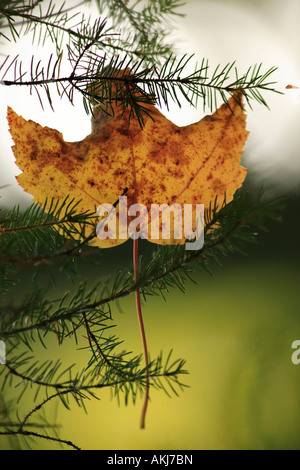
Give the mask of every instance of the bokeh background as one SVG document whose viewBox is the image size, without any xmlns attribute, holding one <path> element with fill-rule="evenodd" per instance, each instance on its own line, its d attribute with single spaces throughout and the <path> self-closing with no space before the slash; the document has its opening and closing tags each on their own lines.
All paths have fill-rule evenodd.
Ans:
<svg viewBox="0 0 300 470">
<path fill-rule="evenodd" d="M 188 283 L 185 294 L 175 290 L 170 292 L 165 301 L 157 296 L 143 305 L 149 348 L 152 358 L 161 351 L 173 350 L 174 357 L 186 358 L 189 374 L 184 378 L 188 388 L 177 397 L 169 398 L 162 392 L 152 392 L 145 431 L 138 428 L 142 401 L 126 406 L 111 399 L 109 391 L 99 395 L 100 401 L 89 401 L 86 413 L 74 405 L 70 411 L 49 404 L 46 411 L 49 419 L 56 415 L 61 427 L 61 436 L 71 440 L 83 448 L 92 449 L 300 449 L 300 366 L 292 363 L 292 342 L 300 337 L 299 307 L 300 303 L 299 245 L 300 149 L 300 89 L 286 90 L 287 84 L 300 85 L 300 32 L 298 27 L 300 4 L 299 0 L 223 1 L 188 0 L 182 10 L 187 16 L 173 20 L 173 40 L 178 54 L 195 52 L 195 60 L 209 58 L 212 67 L 235 60 L 241 74 L 251 65 L 262 62 L 265 70 L 275 65 L 279 69 L 274 75 L 276 86 L 284 95 L 265 93 L 270 110 L 254 103 L 253 110 L 248 108 L 247 128 L 250 132 L 242 162 L 248 169 L 247 188 L 255 194 L 263 183 L 268 199 L 283 195 L 287 197 L 281 223 L 270 223 L 268 233 L 259 233 L 257 245 L 247 246 L 247 256 L 235 255 L 224 259 L 221 266 L 211 265 L 213 277 L 204 272 L 195 274 L 196 284 Z M 37 98 L 24 89 L 0 87 L 0 186 L 9 185 L 1 190 L 0 207 L 7 207 L 17 203 L 24 207 L 32 200 L 14 181 L 18 171 L 10 148 L 12 144 L 6 120 L 6 105 L 25 117 L 61 131 L 66 141 L 80 140 L 90 132 L 90 123 L 78 98 L 75 108 L 64 101 L 55 100 L 55 113 L 46 107 L 42 112 Z M 133 296 L 115 305 L 113 316 L 117 325 L 115 333 L 124 339 L 124 347 L 137 353 L 142 352 Z M 85 273 L 92 281 L 95 277 L 106 276 L 131 262 L 131 241 L 113 250 L 105 250 L 101 272 L 84 267 Z M 54 341 L 48 344 L 48 349 L 37 350 L 42 358 L 63 357 L 66 363 L 84 364 L 87 353 L 75 350 L 72 342 L 59 349 Z M 163 112 L 179 126 L 197 121 L 204 115 L 200 102 L 197 110 L 184 105 L 180 111 L 175 107 Z M 22 39 L 22 55 L 29 63 L 32 52 L 48 54 L 46 47 L 42 50 L 32 46 L 30 37 Z M 29 392 L 19 406 L 19 414 L 23 415 L 32 407 L 33 397 Z M 68 286 L 62 282 L 58 283 L 55 294 L 60 296 Z M 53 448 L 52 444 L 36 442 L 32 448 Z M 11 399 L 18 391 L 6 389 L 5 399 Z M 20 46 L 11 44 L 10 51 L 12 55 L 19 52 Z M 0 442 L 0 449 L 8 448 L 9 442 L 3 438 Z M 2 54 L 7 52 L 7 46 L 0 44 Z M 149 248 L 146 241 L 141 248 L 146 252 Z"/>
</svg>

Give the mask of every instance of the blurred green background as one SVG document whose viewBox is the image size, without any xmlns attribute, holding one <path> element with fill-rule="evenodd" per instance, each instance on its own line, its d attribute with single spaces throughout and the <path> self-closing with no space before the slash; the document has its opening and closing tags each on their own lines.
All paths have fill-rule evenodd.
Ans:
<svg viewBox="0 0 300 470">
<path fill-rule="evenodd" d="M 291 360 L 291 343 L 300 337 L 299 307 L 300 299 L 299 248 L 298 199 L 291 197 L 283 214 L 283 223 L 269 225 L 269 233 L 259 235 L 259 244 L 247 247 L 248 255 L 224 258 L 222 266 L 210 265 L 215 277 L 203 272 L 196 275 L 197 284 L 188 283 L 185 294 L 172 290 L 165 301 L 159 297 L 150 298 L 143 306 L 149 348 L 152 358 L 162 350 L 166 353 L 173 348 L 173 358 L 184 357 L 189 374 L 182 379 L 189 387 L 177 397 L 169 398 L 162 392 L 152 391 L 145 430 L 138 429 L 142 400 L 128 406 L 111 399 L 109 391 L 99 394 L 100 401 L 87 402 L 87 414 L 73 402 L 72 411 L 68 411 L 60 404 L 58 408 L 50 403 L 44 408 L 49 421 L 57 414 L 61 437 L 69 439 L 84 449 L 299 449 L 300 425 L 300 365 L 294 365 Z M 142 353 L 134 295 L 114 306 L 113 319 L 117 326 L 114 332 L 124 340 L 124 347 L 137 353 Z M 47 343 L 48 349 L 36 348 L 39 359 L 63 358 L 65 365 L 76 363 L 83 366 L 87 357 L 87 353 L 77 350 L 72 339 L 58 349 L 56 339 Z M 103 262 L 114 270 L 130 263 L 131 241 L 113 251 L 105 250 Z M 18 412 L 21 417 L 33 407 L 33 393 L 27 392 L 18 406 Z M 51 449 L 56 447 L 45 441 L 31 444 L 33 448 Z M 7 388 L 4 396 L 8 400 L 21 390 Z M 56 295 L 64 291 L 65 286 L 58 284 Z M 140 251 L 145 253 L 149 248 L 146 241 Z M 2 437 L 0 446 L 6 449 L 7 441 Z"/>
<path fill-rule="evenodd" d="M 235 255 L 223 259 L 223 266 L 211 265 L 214 278 L 201 271 L 194 276 L 198 284 L 188 283 L 184 294 L 176 290 L 171 291 L 166 300 L 155 296 L 142 306 L 151 358 L 162 350 L 166 353 L 173 348 L 174 358 L 181 357 L 186 358 L 189 374 L 183 379 L 189 387 L 177 397 L 169 398 L 162 392 L 152 391 L 145 430 L 139 430 L 139 419 L 142 403 L 141 399 L 134 405 L 124 406 L 111 399 L 109 390 L 98 395 L 101 400 L 87 402 L 87 414 L 74 403 L 71 412 L 50 402 L 45 408 L 49 420 L 57 414 L 57 422 L 61 424 L 60 437 L 69 439 L 85 449 L 300 449 L 300 365 L 294 365 L 291 360 L 293 340 L 300 339 L 299 307 L 300 303 L 300 283 L 299 162 L 299 108 L 285 98 L 276 97 L 272 111 L 249 111 L 248 128 L 253 136 L 243 158 L 248 169 L 247 186 L 251 192 L 256 193 L 261 183 L 266 183 L 268 198 L 286 193 L 287 199 L 281 224 L 269 223 L 269 233 L 259 233 L 257 245 L 246 246 L 247 256 Z M 214 11 L 195 9 L 210 2 L 187 1 L 188 11 L 182 27 L 187 34 L 188 26 L 200 29 L 213 19 L 215 27 L 211 27 L 211 36 L 205 31 L 206 43 L 201 42 L 204 55 L 213 56 L 214 62 L 230 60 L 230 56 L 249 65 L 260 60 L 265 45 L 273 63 L 266 63 L 266 69 L 293 54 L 294 75 L 283 64 L 283 70 L 289 72 L 284 80 L 300 77 L 298 44 L 284 36 L 284 31 L 299 35 L 299 31 L 293 31 L 295 2 L 262 1 L 256 2 L 212 1 Z M 134 299 L 132 295 L 114 306 L 113 318 L 117 325 L 114 333 L 124 340 L 124 347 L 137 353 L 142 353 Z M 92 281 L 131 263 L 131 241 L 120 247 L 103 252 L 103 270 L 86 272 Z M 41 358 L 64 358 L 66 365 L 73 362 L 84 365 L 87 353 L 76 351 L 72 340 L 59 349 L 54 339 L 45 350 L 36 349 Z M 221 29 L 226 22 L 222 17 L 227 8 L 231 16 L 233 9 L 246 17 L 257 18 L 257 32 L 240 23 L 227 23 L 225 34 Z M 23 416 L 33 407 L 33 393 L 28 392 L 18 406 L 18 415 Z M 46 442 L 36 441 L 31 447 L 45 449 L 57 447 Z M 233 45 L 228 55 L 221 46 L 231 36 Z M 5 399 L 10 400 L 18 391 L 6 388 Z M 0 449 L 7 449 L 10 442 L 5 438 L 0 438 Z M 276 44 L 289 44 L 289 52 L 285 55 Z M 259 44 L 259 27 L 265 32 L 265 42 Z M 280 17 L 286 20 L 286 30 L 278 26 Z M 65 286 L 59 283 L 56 294 L 63 293 Z M 145 242 L 140 252 L 152 250 Z M 17 200 L 21 193 L 14 189 L 13 196 Z M 197 48 L 196 38 L 191 38 L 192 47 Z M 289 112 L 294 118 L 288 120 Z"/>
</svg>

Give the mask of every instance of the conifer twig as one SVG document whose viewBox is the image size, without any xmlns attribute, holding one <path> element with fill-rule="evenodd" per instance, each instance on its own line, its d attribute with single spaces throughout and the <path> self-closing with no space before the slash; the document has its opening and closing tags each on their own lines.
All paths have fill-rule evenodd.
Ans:
<svg viewBox="0 0 300 470">
<path fill-rule="evenodd" d="M 77 445 L 68 440 L 61 439 L 47 435 L 40 434 L 35 432 L 22 430 L 23 431 L 16 431 L 8 430 L 6 431 L 0 431 L 0 435 L 15 436 L 20 436 L 36 437 L 42 439 L 48 440 L 67 445 L 75 449 L 76 450 L 81 450 Z"/>
</svg>

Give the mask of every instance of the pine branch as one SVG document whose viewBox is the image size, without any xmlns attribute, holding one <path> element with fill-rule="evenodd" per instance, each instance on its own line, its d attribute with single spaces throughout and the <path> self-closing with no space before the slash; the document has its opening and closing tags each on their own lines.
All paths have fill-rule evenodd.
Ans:
<svg viewBox="0 0 300 470">
<path fill-rule="evenodd" d="M 17 56 L 13 58 L 6 57 L 0 67 L 2 86 L 27 86 L 31 93 L 34 88 L 43 108 L 43 98 L 40 92 L 43 90 L 52 109 L 51 88 L 53 84 L 61 97 L 65 94 L 73 105 L 74 90 L 82 95 L 86 113 L 92 113 L 93 105 L 112 115 L 114 103 L 119 103 L 124 111 L 129 108 L 129 119 L 135 116 L 143 128 L 145 115 L 149 115 L 149 110 L 143 103 L 154 103 L 169 106 L 170 98 L 180 107 L 182 98 L 192 105 L 196 104 L 200 97 L 203 101 L 203 108 L 208 107 L 211 111 L 217 107 L 218 95 L 226 104 L 238 89 L 250 106 L 253 99 L 266 106 L 266 102 L 262 95 L 262 91 L 271 91 L 279 93 L 273 86 L 275 82 L 269 81 L 269 76 L 277 70 L 274 66 L 262 74 L 262 64 L 249 67 L 244 75 L 239 74 L 233 63 L 228 63 L 221 69 L 218 65 L 209 78 L 208 71 L 208 61 L 203 60 L 200 67 L 193 73 L 185 72 L 193 56 L 184 56 L 179 60 L 173 55 L 170 47 L 158 48 L 158 44 L 162 44 L 165 33 L 161 27 L 166 17 L 177 14 L 177 10 L 182 4 L 175 0 L 154 0 L 138 10 L 121 0 L 98 2 L 101 13 L 107 7 L 116 27 L 122 32 L 127 20 L 134 32 L 133 38 L 122 39 L 122 34 L 116 33 L 106 26 L 106 21 L 99 18 L 90 26 L 90 19 L 83 16 L 76 29 L 67 26 L 69 21 L 68 10 L 64 10 L 63 5 L 56 11 L 52 1 L 44 14 L 41 8 L 38 15 L 29 14 L 27 10 L 17 9 L 15 14 L 28 19 L 28 26 L 26 32 L 31 31 L 35 35 L 37 25 L 44 25 L 49 36 L 57 45 L 57 60 L 51 54 L 47 66 L 32 56 L 30 70 L 24 70 L 22 60 Z M 62 59 L 62 45 L 54 30 L 62 34 L 61 41 L 65 32 L 68 36 L 67 50 L 68 54 L 67 61 L 72 68 L 70 75 L 60 76 L 60 66 Z M 9 24 L 13 24 L 14 5 L 8 3 L 2 14 L 12 19 Z M 162 62 L 149 58 L 156 49 Z M 235 71 L 235 78 L 233 81 L 230 74 Z M 147 44 L 152 52 L 145 50 Z"/>
<path fill-rule="evenodd" d="M 62 201 L 45 201 L 45 204 L 41 207 L 34 203 L 21 215 L 18 207 L 14 208 L 1 217 L 0 211 L 0 260 L 4 263 L 26 265 L 30 264 L 47 262 L 52 255 L 53 262 L 56 257 L 64 256 L 71 257 L 75 251 L 79 252 L 80 248 L 88 243 L 95 235 L 93 231 L 96 224 L 96 216 L 91 212 L 77 213 L 77 207 L 79 202 L 75 202 L 67 197 Z M 72 240 L 81 240 L 74 245 L 68 246 Z M 62 235 L 68 236 L 70 240 L 67 244 Z M 52 230 L 56 227 L 56 231 Z"/>
<path fill-rule="evenodd" d="M 24 79 L 28 72 L 22 72 L 22 64 L 16 56 L 7 66 L 1 78 L 3 86 L 24 86 L 35 89 L 42 104 L 39 88 L 43 88 L 52 107 L 51 95 L 49 86 L 54 84 L 61 86 L 61 94 L 66 94 L 70 102 L 73 103 L 73 89 L 77 90 L 83 97 L 86 111 L 91 113 L 94 104 L 109 115 L 113 113 L 113 106 L 117 101 L 124 111 L 129 108 L 131 116 L 136 116 L 143 127 L 144 121 L 144 115 L 150 113 L 142 104 L 155 102 L 159 107 L 163 104 L 168 107 L 170 98 L 180 107 L 182 98 L 194 106 L 200 97 L 203 101 L 203 108 L 208 107 L 211 111 L 217 107 L 217 99 L 219 95 L 225 104 L 238 90 L 249 104 L 253 99 L 267 107 L 267 103 L 260 92 L 269 91 L 281 93 L 271 86 L 276 83 L 268 79 L 276 70 L 275 66 L 263 73 L 261 72 L 262 64 L 250 67 L 245 74 L 240 76 L 235 67 L 235 80 L 230 82 L 230 73 L 234 67 L 234 63 L 228 64 L 219 72 L 219 65 L 213 72 L 210 79 L 208 75 L 208 62 L 203 60 L 200 68 L 192 73 L 186 74 L 186 69 L 193 56 L 184 56 L 178 61 L 174 56 L 170 56 L 159 71 L 157 66 L 143 68 L 143 60 L 137 62 L 116 57 L 109 58 L 97 54 L 89 49 L 95 44 L 91 41 L 81 45 L 77 48 L 69 48 L 69 61 L 72 66 L 72 71 L 69 76 L 59 77 L 58 58 L 52 69 L 50 59 L 47 68 L 41 65 L 39 60 L 34 68 L 32 57 L 31 74 L 29 81 Z M 14 68 L 14 80 L 9 80 L 5 78 L 11 68 Z M 0 72 L 6 64 L 7 58 L 0 68 Z"/>
<path fill-rule="evenodd" d="M 185 364 L 185 360 L 176 360 L 170 363 L 171 351 L 164 366 L 160 355 L 155 361 L 150 362 L 147 368 L 139 368 L 140 358 L 136 358 L 126 363 L 126 367 L 130 364 L 132 371 L 123 377 L 113 375 L 111 369 L 103 370 L 101 375 L 92 372 L 88 374 L 86 369 L 72 377 L 62 382 L 58 381 L 62 376 L 71 371 L 70 367 L 64 372 L 60 372 L 60 362 L 47 361 L 46 363 L 38 364 L 38 361 L 32 364 L 32 358 L 23 354 L 17 358 L 6 363 L 6 374 L 3 385 L 3 390 L 9 379 L 10 386 L 12 386 L 13 376 L 21 380 L 23 387 L 19 399 L 22 397 L 28 386 L 37 388 L 35 398 L 42 387 L 47 394 L 46 398 L 29 413 L 20 424 L 20 430 L 22 430 L 23 425 L 33 413 L 40 409 L 51 399 L 56 398 L 60 398 L 63 404 L 69 409 L 68 397 L 71 396 L 79 406 L 84 406 L 84 401 L 89 395 L 96 399 L 95 391 L 96 392 L 106 388 L 113 388 L 115 394 L 120 394 L 121 391 L 125 396 L 125 402 L 127 402 L 129 395 L 135 401 L 138 392 L 142 391 L 150 381 L 151 386 L 165 390 L 167 390 L 161 381 L 165 381 L 172 392 L 177 393 L 174 385 L 182 388 L 186 386 L 180 382 L 178 377 L 187 373 L 184 368 Z M 25 372 L 20 372 L 18 369 L 27 365 L 29 363 L 30 365 Z M 49 391 L 55 389 L 55 394 L 49 396 Z"/>
<path fill-rule="evenodd" d="M 140 57 L 145 57 L 151 64 L 159 64 L 161 59 L 167 57 L 173 51 L 173 45 L 167 42 L 170 34 L 169 28 L 170 22 L 172 16 L 185 16 L 177 10 L 185 4 L 177 0 L 151 0 L 141 6 L 140 2 L 134 2 L 132 6 L 129 6 L 129 2 L 121 0 L 96 0 L 101 14 L 107 11 L 109 16 L 112 20 L 114 27 L 121 27 L 121 33 L 125 33 L 126 41 L 134 47 Z M 135 7 L 140 5 L 140 9 Z"/>
<path fill-rule="evenodd" d="M 33 408 L 28 412 L 20 423 L 18 423 L 18 427 L 20 431 L 21 432 L 25 425 L 26 426 L 34 426 L 34 424 L 28 423 L 27 422 L 32 415 L 40 410 L 48 403 L 61 395 L 67 394 L 70 392 L 67 390 L 63 391 L 60 391 L 49 396 Z"/>
<path fill-rule="evenodd" d="M 159 360 L 157 363 L 151 362 L 149 365 L 149 375 L 145 375 L 145 369 L 141 369 L 140 373 L 122 379 L 116 380 L 113 382 L 82 384 L 82 377 L 75 377 L 74 380 L 69 380 L 70 384 L 65 382 L 66 383 L 49 382 L 31 378 L 31 377 L 19 372 L 7 362 L 6 366 L 10 375 L 12 375 L 22 379 L 23 381 L 32 383 L 39 386 L 61 390 L 65 393 L 75 394 L 89 390 L 96 390 L 104 388 L 109 388 L 117 386 L 123 386 L 127 383 L 138 383 L 143 386 L 146 382 L 148 377 L 154 381 L 158 379 L 157 384 L 161 378 L 166 378 L 175 377 L 180 374 L 185 374 L 188 372 L 183 369 L 185 362 L 182 360 L 176 360 L 170 367 L 167 363 L 163 371 Z M 55 363 L 55 371 L 56 373 L 58 368 Z M 51 368 L 47 363 L 47 369 Z M 52 369 L 50 375 L 54 375 Z M 161 373 L 157 371 L 161 369 Z"/>
<path fill-rule="evenodd" d="M 186 281 L 198 266 L 205 267 L 209 258 L 217 259 L 220 254 L 225 255 L 237 249 L 246 241 L 254 241 L 257 228 L 264 229 L 267 218 L 277 219 L 281 206 L 281 202 L 261 203 L 262 193 L 254 202 L 247 194 L 240 194 L 229 204 L 223 204 L 219 211 L 217 202 L 205 211 L 206 235 L 206 243 L 200 252 L 185 251 L 182 246 L 168 247 L 158 247 L 151 261 L 144 264 L 141 259 L 138 281 L 135 280 L 131 272 L 124 279 L 121 272 L 114 280 L 107 296 L 103 295 L 107 288 L 100 285 L 88 291 L 82 286 L 68 303 L 66 297 L 56 301 L 37 301 L 37 297 L 32 299 L 25 309 L 25 304 L 13 315 L 9 308 L 2 310 L 0 338 L 12 338 L 15 352 L 18 342 L 22 342 L 29 348 L 35 332 L 43 345 L 45 333 L 56 334 L 60 343 L 68 336 L 77 334 L 84 327 L 87 334 L 87 347 L 91 354 L 87 367 L 79 373 L 72 373 L 72 366 L 61 371 L 61 362 L 46 361 L 40 364 L 31 356 L 20 354 L 9 360 L 2 372 L 6 371 L 4 387 L 8 380 L 12 387 L 12 377 L 20 378 L 23 385 L 19 400 L 29 385 L 36 387 L 36 396 L 43 387 L 48 395 L 28 413 L 21 422 L 19 430 L 9 435 L 27 435 L 28 431 L 22 428 L 22 422 L 26 425 L 30 424 L 29 418 L 51 400 L 59 398 L 66 407 L 70 408 L 69 398 L 73 398 L 78 405 L 85 407 L 84 402 L 89 396 L 97 398 L 95 393 L 105 388 L 111 388 L 116 396 L 123 394 L 126 403 L 130 397 L 135 401 L 138 392 L 144 391 L 148 383 L 166 392 L 177 393 L 176 387 L 183 388 L 184 384 L 179 381 L 179 376 L 185 374 L 184 361 L 180 360 L 170 363 L 169 355 L 163 366 L 161 355 L 146 367 L 140 368 L 141 357 L 128 358 L 128 352 L 115 350 L 121 343 L 116 337 L 105 334 L 111 327 L 110 303 L 139 289 L 146 296 L 159 293 L 163 295 L 172 287 L 177 287 L 183 290 Z M 10 221 L 17 228 L 17 217 L 11 217 Z M 21 231 L 15 231 L 13 235 L 18 236 Z M 33 218 L 38 216 L 32 210 Z"/>
<path fill-rule="evenodd" d="M 17 8 L 17 4 L 24 1 L 7 1 L 0 9 L 0 19 L 5 18 L 7 23 L 0 22 L 0 29 L 10 28 L 12 38 L 17 42 L 21 33 L 25 34 L 32 33 L 33 41 L 38 37 L 38 44 L 43 43 L 49 38 L 56 46 L 57 56 L 61 53 L 64 36 L 68 35 L 68 45 L 73 38 L 74 43 L 94 39 L 98 34 L 98 30 L 107 22 L 98 18 L 91 27 L 91 17 L 86 17 L 82 15 L 80 21 L 78 12 L 69 17 L 68 13 L 79 8 L 82 4 L 90 2 L 82 2 L 70 8 L 64 8 L 64 2 L 58 9 L 51 0 L 46 11 L 42 10 L 42 2 L 38 1 L 29 6 L 22 8 Z M 141 13 L 130 9 L 121 2 L 112 2 L 113 8 L 109 11 L 114 19 L 114 25 L 123 31 L 127 32 L 123 39 L 120 33 L 107 34 L 107 41 L 96 41 L 98 48 L 104 48 L 107 52 L 109 49 L 139 57 L 148 57 L 148 60 L 153 60 L 152 55 L 156 56 L 156 63 L 161 56 L 171 52 L 171 45 L 162 46 L 162 41 L 168 35 L 165 27 L 166 21 L 163 28 L 161 23 L 164 16 L 177 14 L 175 10 L 180 4 L 175 1 L 155 1 Z M 129 18 L 135 17 L 134 25 L 128 30 L 127 25 L 119 25 L 125 20 L 122 16 L 115 14 L 117 8 L 120 12 L 125 8 Z M 142 35 L 143 41 L 137 48 L 137 35 Z M 36 15 L 32 12 L 39 3 L 39 11 Z M 133 40 L 131 32 L 134 27 L 137 31 Z M 9 40 L 7 36 L 0 31 L 0 35 Z M 22 18 L 21 22 L 14 21 L 17 18 Z M 139 20 L 142 21 L 143 27 L 139 26 Z M 143 23 L 144 19 L 150 22 Z M 147 31 L 144 30 L 147 23 Z"/>
<path fill-rule="evenodd" d="M 206 268 L 207 263 L 210 258 L 217 259 L 219 255 L 226 255 L 240 249 L 242 244 L 255 241 L 258 227 L 261 230 L 265 229 L 265 222 L 269 219 L 279 219 L 279 215 L 282 208 L 282 199 L 265 204 L 261 202 L 262 193 L 253 201 L 248 193 L 237 196 L 229 205 L 224 203 L 221 210 L 217 210 L 216 201 L 214 207 L 208 208 L 205 215 L 206 219 L 206 230 L 204 247 L 198 251 L 186 251 L 184 246 L 159 247 L 153 256 L 152 260 L 145 265 L 141 264 L 141 270 L 138 281 L 135 282 L 133 273 L 120 273 L 113 281 L 110 294 L 104 297 L 100 285 L 86 293 L 84 285 L 78 290 L 76 298 L 70 301 L 69 305 L 55 310 L 54 314 L 50 316 L 48 304 L 41 304 L 37 312 L 31 319 L 32 323 L 17 327 L 14 319 L 14 328 L 8 327 L 0 331 L 0 335 L 7 337 L 37 329 L 46 330 L 58 322 L 66 322 L 81 315 L 86 311 L 97 312 L 106 318 L 102 309 L 107 307 L 110 303 L 130 294 L 138 289 L 146 296 L 159 293 L 163 296 L 172 286 L 184 290 L 184 283 L 190 278 L 194 268 L 189 265 L 196 262 L 196 266 Z"/>
<path fill-rule="evenodd" d="M 86 2 L 83 1 L 69 8 L 64 9 L 64 1 L 58 10 L 51 0 L 45 13 L 42 9 L 42 0 L 38 0 L 30 3 L 28 5 L 24 4 L 24 0 L 3 0 L 0 9 L 0 30 L 0 35 L 4 36 L 8 41 L 9 39 L 1 30 L 9 28 L 13 40 L 16 41 L 20 38 L 21 33 L 26 34 L 33 33 L 33 41 L 37 32 L 37 27 L 41 27 L 38 43 L 41 43 L 42 33 L 42 27 L 46 26 L 46 32 L 44 36 L 43 44 L 48 37 L 56 43 L 57 49 L 59 52 L 58 40 L 58 36 L 53 33 L 56 29 L 59 33 L 66 33 L 70 36 L 74 36 L 79 39 L 83 37 L 79 31 L 75 31 L 75 27 L 84 27 L 85 21 L 84 15 L 80 22 L 76 22 L 72 27 L 67 27 L 68 23 L 76 18 L 79 14 L 77 11 L 70 19 L 67 14 L 73 10 L 78 8 Z M 33 14 L 37 6 L 39 6 L 39 14 Z M 2 23 L 4 18 L 7 23 Z M 20 17 L 21 21 L 15 21 Z"/>
<path fill-rule="evenodd" d="M 74 394 L 74 390 L 71 388 L 67 388 L 64 390 L 60 390 L 47 398 L 41 402 L 30 411 L 20 423 L 10 425 L 9 427 L 18 427 L 18 431 L 13 431 L 9 429 L 3 432 L 0 432 L 0 435 L 16 436 L 19 435 L 25 437 L 30 435 L 33 436 L 52 440 L 59 443 L 63 443 L 71 446 L 77 448 L 71 441 L 63 440 L 56 437 L 55 438 L 24 430 L 24 426 L 29 427 L 40 427 L 33 423 L 27 423 L 28 419 L 36 412 L 41 409 L 44 405 L 55 398 L 61 398 L 65 395 Z M 176 361 L 171 364 L 169 364 L 171 353 L 169 353 L 164 370 L 161 377 L 165 380 L 174 394 L 178 394 L 172 383 L 174 379 L 182 388 L 183 386 L 177 379 L 177 375 L 186 373 L 187 372 L 183 369 L 184 361 Z M 169 394 L 162 382 L 159 374 L 155 373 L 152 377 L 153 381 L 153 385 L 164 390 L 169 396 Z M 11 374 L 30 382 L 32 382 L 30 378 L 24 376 L 9 366 Z M 132 384 L 137 380 L 142 384 L 144 378 L 143 375 L 139 375 L 138 378 L 133 378 L 129 379 L 131 392 L 133 393 Z M 114 387 L 118 386 L 123 387 L 125 383 L 115 383 Z M 87 388 L 102 388 L 102 387 L 95 385 L 91 385 Z M 80 395 L 80 391 L 77 386 L 75 394 Z M 158 367 L 160 367 L 162 356 L 158 360 Z M 68 403 L 63 400 L 64 405 L 68 407 Z M 110 384 L 106 384 L 105 386 L 110 386 Z M 36 386 L 36 382 L 34 379 L 34 383 Z M 83 394 L 81 398 L 85 398 Z"/>
<path fill-rule="evenodd" d="M 6 431 L 0 431 L 0 435 L 12 437 L 13 436 L 32 437 L 43 439 L 66 445 L 75 449 L 76 450 L 81 450 L 77 445 L 68 440 L 61 439 L 47 435 L 45 435 L 35 432 L 31 431 L 27 431 L 22 429 L 21 431 L 8 430 Z"/>
</svg>

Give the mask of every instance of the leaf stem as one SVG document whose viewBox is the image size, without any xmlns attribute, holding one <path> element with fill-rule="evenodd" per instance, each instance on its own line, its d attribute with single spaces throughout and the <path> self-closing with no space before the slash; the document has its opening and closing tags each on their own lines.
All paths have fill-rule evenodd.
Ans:
<svg viewBox="0 0 300 470">
<path fill-rule="evenodd" d="M 135 292 L 136 303 L 137 313 L 144 352 L 145 363 L 146 371 L 145 369 L 146 377 L 146 388 L 144 402 L 141 415 L 140 424 L 140 428 L 143 429 L 145 428 L 145 419 L 148 405 L 149 397 L 149 362 L 147 344 L 145 331 L 141 308 L 140 295 L 139 288 Z M 138 239 L 134 239 L 133 244 L 133 261 L 135 281 L 136 283 L 138 280 Z"/>
</svg>

